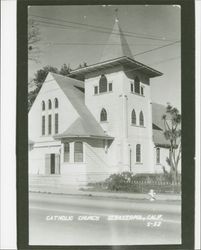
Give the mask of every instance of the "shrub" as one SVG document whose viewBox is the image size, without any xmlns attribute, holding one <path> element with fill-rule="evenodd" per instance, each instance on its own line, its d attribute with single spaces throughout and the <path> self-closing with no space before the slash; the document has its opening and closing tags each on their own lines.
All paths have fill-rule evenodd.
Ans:
<svg viewBox="0 0 201 250">
<path fill-rule="evenodd" d="M 130 172 L 124 172 L 117 174 L 113 174 L 107 178 L 105 182 L 106 184 L 107 189 L 113 191 L 133 191 L 137 192 L 137 190 L 134 184 L 133 183 L 133 174 Z"/>
<path fill-rule="evenodd" d="M 108 190 L 113 191 L 121 191 L 132 192 L 145 193 L 149 192 L 150 189 L 154 189 L 157 193 L 164 193 L 173 192 L 178 193 L 182 190 L 180 184 L 172 184 L 171 182 L 167 181 L 164 175 L 165 174 L 139 174 L 133 175 L 133 173 L 129 172 L 124 172 L 117 174 L 113 174 L 106 179 L 104 183 L 104 187 Z"/>
</svg>

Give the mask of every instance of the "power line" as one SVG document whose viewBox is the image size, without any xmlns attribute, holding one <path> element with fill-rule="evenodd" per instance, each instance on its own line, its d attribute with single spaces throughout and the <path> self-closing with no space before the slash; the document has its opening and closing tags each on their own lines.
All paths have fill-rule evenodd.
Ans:
<svg viewBox="0 0 201 250">
<path fill-rule="evenodd" d="M 132 56 L 136 56 L 148 53 L 149 52 L 164 48 L 170 46 L 171 46 L 177 43 L 180 43 L 180 41 L 176 41 L 171 43 L 155 48 L 142 52 L 138 53 Z"/>
<path fill-rule="evenodd" d="M 37 22 L 42 23 L 54 25 L 65 27 L 67 27 L 79 29 L 86 29 L 86 27 L 91 27 L 89 28 L 91 29 L 87 28 L 88 30 L 97 32 L 113 34 L 119 35 L 119 32 L 111 32 L 111 29 L 98 26 L 93 25 L 89 25 L 75 22 L 72 22 L 65 20 L 62 19 L 48 18 L 43 17 L 34 15 L 29 15 L 32 17 L 34 17 L 47 20 L 60 22 L 64 22 L 72 24 L 80 25 L 81 26 L 85 26 L 82 28 L 83 27 L 78 27 L 70 25 L 66 25 L 59 23 L 43 21 L 37 19 L 36 18 Z M 153 35 L 146 36 L 143 34 L 139 35 L 139 33 L 129 32 L 124 32 L 125 36 L 138 38 L 147 39 L 162 41 L 171 41 L 173 40 L 162 39 L 155 37 L 155 39 Z M 100 29 L 106 29 L 104 30 L 97 30 L 97 28 Z M 109 31 L 106 31 L 107 30 Z M 128 34 L 125 34 L 126 33 Z"/>
<path fill-rule="evenodd" d="M 177 60 L 182 57 L 179 56 L 177 57 L 175 57 L 159 61 L 152 64 L 146 66 L 150 67 L 154 65 L 158 65 L 159 64 L 169 62 L 167 61 Z M 136 69 L 131 69 L 124 71 L 125 73 L 133 71 L 136 71 L 142 68 L 143 68 L 143 66 L 139 66 L 139 67 L 134 68 Z M 45 92 L 45 93 L 50 92 L 52 92 L 61 88 L 54 88 L 54 89 L 46 91 Z M 46 82 L 51 82 L 55 80 L 49 80 L 44 82 L 48 83 Z M 68 75 L 66 76 L 60 75 L 63 77 L 69 77 Z M 63 87 L 64 89 L 69 87 Z M 84 84 L 83 87 L 84 89 Z M 49 73 L 51 73 L 50 71 Z M 74 79 L 73 77 L 72 79 Z"/>
<path fill-rule="evenodd" d="M 111 29 L 107 27 L 104 27 L 95 25 L 85 24 L 77 22 L 74 22 L 63 19 L 50 18 L 38 16 L 36 15 L 30 15 L 30 16 L 39 18 L 49 20 L 53 20 L 55 21 L 69 23 L 74 24 L 82 26 L 92 27 L 93 28 L 104 29 L 110 31 L 111 31 Z M 143 35 L 143 36 L 146 34 L 133 32 L 128 31 L 124 31 L 124 33 L 139 35 Z M 154 35 L 149 34 L 149 37 L 152 37 L 158 39 L 156 38 L 160 39 L 161 38 Z M 163 41 L 165 40 L 163 39 L 162 39 Z M 118 31 L 117 29 L 116 31 Z M 170 39 L 169 41 L 171 41 Z"/>
<path fill-rule="evenodd" d="M 161 49 L 167 47 L 171 46 L 175 44 L 180 43 L 179 39 L 178 41 L 177 41 L 163 45 L 164 46 L 161 46 L 148 50 L 134 54 L 131 55 L 133 56 L 137 56 L 145 54 L 153 51 Z M 88 44 L 86 43 L 83 45 L 90 45 L 92 44 Z M 78 43 L 78 45 L 82 45 L 82 43 Z M 72 46 L 74 43 L 71 43 Z M 102 44 L 97 44 L 100 45 Z M 51 46 L 51 43 L 50 44 Z"/>
</svg>

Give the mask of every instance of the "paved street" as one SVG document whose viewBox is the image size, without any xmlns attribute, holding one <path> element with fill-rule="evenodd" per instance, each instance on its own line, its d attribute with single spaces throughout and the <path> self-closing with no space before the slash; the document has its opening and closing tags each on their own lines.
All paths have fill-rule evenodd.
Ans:
<svg viewBox="0 0 201 250">
<path fill-rule="evenodd" d="M 51 194 L 30 193 L 29 241 L 30 245 L 116 245 L 161 244 L 180 244 L 181 228 L 181 207 L 179 201 L 156 201 L 152 202 L 147 200 L 116 199 L 100 197 L 74 196 L 67 195 Z"/>
</svg>

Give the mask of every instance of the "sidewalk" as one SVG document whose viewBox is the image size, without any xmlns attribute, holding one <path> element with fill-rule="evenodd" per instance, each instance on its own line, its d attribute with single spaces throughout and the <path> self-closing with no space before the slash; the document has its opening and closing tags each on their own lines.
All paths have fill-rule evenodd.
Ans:
<svg viewBox="0 0 201 250">
<path fill-rule="evenodd" d="M 151 197 L 147 194 L 135 193 L 105 192 L 101 192 L 86 190 L 80 190 L 80 187 L 72 186 L 70 186 L 72 185 L 60 187 L 62 186 L 55 186 L 55 187 L 44 185 L 34 185 L 29 187 L 29 191 L 32 192 L 44 193 L 53 194 L 58 194 L 84 196 L 103 197 L 107 198 L 122 199 L 144 200 L 146 200 L 150 198 Z M 156 194 L 155 199 L 161 201 L 181 201 L 181 195 L 179 194 Z"/>
</svg>

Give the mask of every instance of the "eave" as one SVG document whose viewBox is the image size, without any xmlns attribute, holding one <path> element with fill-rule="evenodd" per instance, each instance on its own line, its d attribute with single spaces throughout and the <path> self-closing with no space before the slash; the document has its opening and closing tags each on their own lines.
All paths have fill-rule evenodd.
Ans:
<svg viewBox="0 0 201 250">
<path fill-rule="evenodd" d="M 61 135 L 56 135 L 55 134 L 54 139 L 58 140 L 65 139 L 78 139 L 76 138 L 82 139 L 86 139 L 88 138 L 93 139 L 97 139 L 110 140 L 114 140 L 114 137 L 109 136 L 105 135 L 107 136 L 103 136 L 87 135 L 65 135 L 59 134 Z"/>
<path fill-rule="evenodd" d="M 77 77 L 84 78 L 86 74 L 91 73 L 99 72 L 101 70 L 111 69 L 112 68 L 120 65 L 126 67 L 130 68 L 132 70 L 140 71 L 147 75 L 151 78 L 164 75 L 160 72 L 135 60 L 125 56 L 114 59 L 102 62 L 87 66 L 83 68 L 78 69 L 71 71 L 71 73 L 67 76 L 73 77 Z"/>
</svg>

